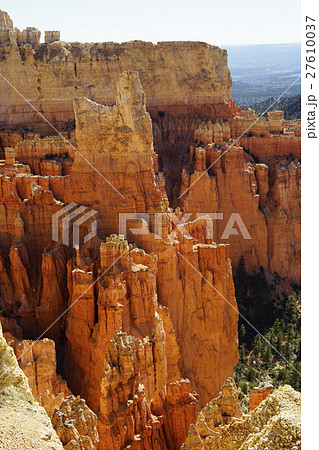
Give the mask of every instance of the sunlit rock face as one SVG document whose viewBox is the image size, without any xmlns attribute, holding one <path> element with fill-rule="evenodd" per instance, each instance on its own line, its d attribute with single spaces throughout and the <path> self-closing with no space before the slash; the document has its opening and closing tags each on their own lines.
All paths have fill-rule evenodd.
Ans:
<svg viewBox="0 0 319 450">
<path fill-rule="evenodd" d="M 90 202 L 91 206 L 98 209 L 100 218 L 103 222 L 103 229 L 107 234 L 117 232 L 119 227 L 119 213 L 165 212 L 167 205 L 156 182 L 153 161 L 156 157 L 153 146 L 152 129 L 151 119 L 145 108 L 145 96 L 137 73 L 125 72 L 121 75 L 118 84 L 118 93 L 115 106 L 110 107 L 101 105 L 84 98 L 77 98 L 74 102 L 74 108 L 76 120 L 76 139 L 78 152 L 75 152 L 75 158 L 70 177 L 68 189 L 65 196 L 67 202 L 74 201 L 78 203 Z"/>
<path fill-rule="evenodd" d="M 55 126 L 59 127 L 61 123 L 71 123 L 74 119 L 72 103 L 75 97 L 86 97 L 97 102 L 110 105 L 116 102 L 118 77 L 125 70 L 138 71 L 145 92 L 148 110 L 155 115 L 160 111 L 176 115 L 183 113 L 199 112 L 205 115 L 207 109 L 216 116 L 230 115 L 232 107 L 230 90 L 231 86 L 230 73 L 227 66 L 227 52 L 217 47 L 201 42 L 160 42 L 156 45 L 149 42 L 133 41 L 120 44 L 112 42 L 85 44 L 60 42 L 57 32 L 46 32 L 46 43 L 39 43 L 39 31 L 33 28 L 28 28 L 22 32 L 13 30 L 13 23 L 7 14 L 2 12 L 0 27 L 1 72 L 38 109 Z M 51 128 L 6 84 L 2 85 L 3 101 L 0 112 L 0 124 L 10 129 L 23 126 L 32 128 L 36 131 L 53 134 Z M 9 110 L 5 109 L 4 104 L 10 105 Z"/>
<path fill-rule="evenodd" d="M 215 443 L 218 434 L 215 428 L 241 418 L 237 392 L 231 377 L 238 358 L 237 322 L 238 314 L 232 273 L 243 259 L 248 274 L 263 270 L 286 278 L 285 283 L 300 281 L 300 123 L 284 120 L 281 112 L 276 111 L 259 121 L 254 111 L 243 111 L 235 105 L 230 96 L 231 80 L 225 51 L 201 42 L 165 42 L 155 45 L 143 42 L 86 44 L 61 42 L 58 31 L 46 31 L 44 44 L 39 43 L 39 31 L 30 27 L 22 31 L 15 30 L 9 15 L 0 12 L 0 70 L 61 133 L 52 137 L 56 132 L 1 79 L 0 135 L 0 318 L 7 340 L 14 349 L 36 399 L 47 409 L 59 437 L 66 448 L 138 449 L 197 448 Z M 96 212 L 97 234 L 85 244 L 82 239 L 90 230 L 91 222 L 82 224 L 79 244 L 62 240 L 61 216 L 57 239 L 53 239 L 53 216 L 70 203 Z M 121 227 L 120 214 L 141 215 L 137 221 L 129 217 L 126 227 Z M 243 222 L 228 222 L 234 212 Z M 213 220 L 206 214 L 224 214 Z"/>
<path fill-rule="evenodd" d="M 270 393 L 269 389 L 262 394 L 259 402 L 250 413 L 242 416 L 238 402 L 238 395 L 235 383 L 232 379 L 227 379 L 219 396 L 215 399 L 211 400 L 199 414 L 195 424 L 190 425 L 187 437 L 181 449 L 186 450 L 229 450 L 240 448 L 258 449 L 279 448 L 286 448 L 301 449 L 301 394 L 288 385 L 282 386 Z"/>
</svg>

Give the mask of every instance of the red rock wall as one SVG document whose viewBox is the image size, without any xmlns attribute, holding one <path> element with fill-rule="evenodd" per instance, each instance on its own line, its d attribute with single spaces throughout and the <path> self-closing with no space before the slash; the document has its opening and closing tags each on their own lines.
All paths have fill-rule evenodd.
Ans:
<svg viewBox="0 0 319 450">
<path fill-rule="evenodd" d="M 139 72 L 147 100 L 147 106 L 150 111 L 169 111 L 173 114 L 189 113 L 197 108 L 204 109 L 209 105 L 216 105 L 217 111 L 225 109 L 225 102 L 229 102 L 231 84 L 230 73 L 227 67 L 227 52 L 217 47 L 198 42 L 161 42 L 155 45 L 151 43 L 136 41 L 118 44 L 112 42 L 95 44 L 65 43 L 58 41 L 47 44 L 14 44 L 0 43 L 0 71 L 53 125 L 70 124 L 74 119 L 72 102 L 75 97 L 85 97 L 103 104 L 114 104 L 116 96 L 116 88 L 118 77 L 123 70 L 133 70 Z M 46 134 L 55 134 L 45 121 L 13 91 L 14 90 L 1 79 L 1 89 L 3 96 L 3 102 L 0 111 L 0 126 L 11 128 L 25 126 Z M 197 76 L 201 69 L 207 76 L 203 75 L 201 84 L 197 82 Z M 185 83 L 190 87 L 185 95 Z M 180 63 L 176 66 L 176 54 Z"/>
<path fill-rule="evenodd" d="M 287 156 L 291 153 L 296 159 L 301 157 L 301 137 L 287 137 L 276 135 L 277 136 L 259 137 L 241 137 L 239 141 L 241 146 L 243 146 L 248 152 L 257 157 L 261 161 L 267 160 L 267 158 L 276 157 L 274 156 L 283 157 Z"/>
<path fill-rule="evenodd" d="M 15 147 L 15 154 L 18 161 L 29 165 L 33 173 L 45 176 L 51 175 L 56 176 L 68 175 L 70 173 L 74 156 L 76 143 L 74 139 L 71 139 L 66 135 L 67 141 L 58 136 L 41 139 L 37 136 L 33 139 L 28 138 L 18 143 Z"/>
<path fill-rule="evenodd" d="M 294 152 L 275 148 L 267 153 L 269 142 L 293 142 L 300 145 L 300 138 L 284 138 L 272 136 L 262 138 L 242 138 L 240 142 L 254 143 L 259 139 L 264 154 L 258 153 L 264 162 L 256 163 L 252 157 L 254 147 L 250 146 L 247 151 L 235 144 L 225 143 L 219 148 L 215 145 L 209 144 L 204 149 L 191 147 L 190 154 L 190 169 L 183 169 L 182 182 L 179 194 L 180 198 L 179 203 L 184 213 L 221 213 L 223 218 L 214 220 L 214 241 L 230 244 L 229 253 L 235 270 L 240 260 L 244 256 L 246 269 L 250 272 L 258 271 L 260 267 L 295 281 L 300 281 L 300 229 L 301 223 L 300 202 L 301 196 L 300 187 L 301 166 L 296 155 L 300 154 L 300 148 Z M 226 240 L 224 233 L 228 222 L 232 214 L 239 214 L 248 233 L 247 237 L 236 224 L 237 235 L 230 235 Z M 229 149 L 226 145 L 233 145 Z"/>
<path fill-rule="evenodd" d="M 44 407 L 50 418 L 53 412 L 54 408 L 59 408 L 65 397 L 71 393 L 65 381 L 61 376 L 57 376 L 56 369 L 56 355 L 54 342 L 50 339 L 46 339 L 34 341 L 28 340 L 20 340 L 11 335 L 11 333 L 5 333 L 4 336 L 8 343 L 13 348 L 21 368 L 28 379 L 31 391 L 37 402 Z"/>
</svg>

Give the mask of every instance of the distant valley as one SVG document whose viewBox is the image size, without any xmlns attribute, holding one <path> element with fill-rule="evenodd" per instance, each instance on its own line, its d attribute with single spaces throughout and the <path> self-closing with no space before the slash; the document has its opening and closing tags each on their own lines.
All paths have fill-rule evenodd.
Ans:
<svg viewBox="0 0 319 450">
<path fill-rule="evenodd" d="M 289 97 L 299 95 L 301 91 L 301 83 L 299 79 L 293 86 L 289 88 L 293 82 L 300 76 L 301 69 L 300 46 L 299 42 L 291 44 L 282 44 L 239 46 L 234 46 L 226 47 L 228 52 L 228 62 L 232 77 L 232 97 L 238 105 L 249 106 L 257 103 L 262 102 L 270 97 L 279 97 L 286 89 L 290 88 L 282 97 Z"/>
</svg>

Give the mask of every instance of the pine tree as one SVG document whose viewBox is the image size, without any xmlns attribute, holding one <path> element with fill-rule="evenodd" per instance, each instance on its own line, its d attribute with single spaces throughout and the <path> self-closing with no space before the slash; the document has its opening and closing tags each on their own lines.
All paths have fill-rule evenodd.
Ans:
<svg viewBox="0 0 319 450">
<path fill-rule="evenodd" d="M 282 353 L 283 349 L 283 336 L 281 331 L 280 330 L 277 336 L 276 345 L 275 347 L 276 349 L 279 353 Z"/>
<path fill-rule="evenodd" d="M 283 334 L 285 334 L 286 330 L 286 323 L 283 319 L 281 320 L 280 321 L 280 329 Z"/>
<path fill-rule="evenodd" d="M 300 362 L 301 360 L 301 340 L 299 340 L 297 346 L 296 357 L 296 361 Z"/>
<path fill-rule="evenodd" d="M 295 329 L 293 324 L 291 323 L 290 322 L 287 326 L 287 337 L 290 342 L 292 342 L 295 336 Z"/>
<path fill-rule="evenodd" d="M 252 367 L 250 367 L 247 372 L 247 377 L 248 381 L 254 382 L 256 380 L 257 374 L 256 370 Z"/>
<path fill-rule="evenodd" d="M 248 385 L 246 382 L 241 385 L 241 389 L 244 394 L 247 394 L 248 392 Z"/>
<path fill-rule="evenodd" d="M 263 358 L 266 364 L 269 365 L 271 364 L 273 359 L 273 355 L 271 349 L 271 348 L 268 344 L 265 350 L 264 357 L 265 358 Z"/>
<path fill-rule="evenodd" d="M 283 354 L 288 362 L 290 362 L 292 358 L 292 351 L 291 344 L 288 342 L 286 342 L 285 346 L 284 344 Z"/>
<path fill-rule="evenodd" d="M 301 387 L 301 379 L 300 368 L 299 364 L 295 364 L 290 366 L 287 374 L 286 381 L 295 389 L 300 391 Z"/>
<path fill-rule="evenodd" d="M 238 335 L 239 335 L 239 342 L 241 345 L 244 341 L 244 339 L 246 334 L 246 330 L 244 325 L 243 323 L 240 327 Z"/>
<path fill-rule="evenodd" d="M 282 368 L 279 372 L 278 376 L 278 380 L 280 383 L 281 384 L 285 384 L 285 383 L 287 380 L 288 376 L 288 372 L 286 368 Z"/>
<path fill-rule="evenodd" d="M 296 325 L 298 324 L 300 315 L 297 306 L 297 297 L 295 293 L 294 294 L 288 297 L 285 308 L 285 318 L 288 323 L 292 323 Z"/>
<path fill-rule="evenodd" d="M 239 361 L 243 363 L 245 362 L 245 346 L 243 343 L 239 348 Z"/>
<path fill-rule="evenodd" d="M 278 335 L 278 334 L 280 331 L 280 320 L 277 318 L 274 323 L 273 327 L 276 335 Z"/>
<path fill-rule="evenodd" d="M 254 339 L 253 348 L 254 351 L 257 357 L 258 356 L 261 354 L 263 346 L 262 345 L 261 338 L 259 334 L 257 334 Z"/>
<path fill-rule="evenodd" d="M 271 344 L 274 345 L 275 343 L 276 335 L 274 327 L 271 327 L 268 332 L 266 336 L 266 337 Z"/>
</svg>

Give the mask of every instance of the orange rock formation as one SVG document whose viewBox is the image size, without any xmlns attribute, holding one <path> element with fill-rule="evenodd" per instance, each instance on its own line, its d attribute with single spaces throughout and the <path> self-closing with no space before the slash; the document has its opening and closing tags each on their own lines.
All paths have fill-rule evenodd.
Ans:
<svg viewBox="0 0 319 450">
<path fill-rule="evenodd" d="M 33 28 L 17 31 L 7 13 L 0 12 L 0 72 L 38 108 L 62 132 L 57 136 L 52 128 L 1 78 L 0 139 L 0 297 L 1 323 L 21 362 L 36 397 L 51 412 L 69 393 L 65 379 L 73 394 L 82 396 L 91 410 L 79 399 L 69 396 L 54 414 L 55 429 L 67 448 L 96 446 L 100 449 L 122 448 L 151 449 L 178 448 L 185 442 L 189 425 L 196 422 L 196 404 L 202 407 L 216 396 L 237 363 L 237 310 L 232 273 L 243 256 L 249 273 L 263 268 L 295 282 L 300 280 L 300 128 L 298 123 L 284 120 L 281 112 L 271 112 L 267 119 L 258 119 L 253 111 L 243 111 L 236 107 L 230 96 L 231 80 L 225 51 L 200 42 L 165 42 L 155 45 L 143 42 L 87 44 L 60 42 L 58 31 L 46 31 L 44 43 L 39 43 L 39 31 Z M 70 203 L 96 211 L 97 235 L 83 245 L 83 239 L 92 222 L 84 223 L 80 230 L 81 245 L 62 242 L 62 215 L 58 226 L 59 242 L 52 241 L 52 216 Z M 214 434 L 211 413 L 224 423 L 240 414 L 229 379 L 220 395 L 206 411 L 198 430 L 191 427 L 198 438 Z M 99 436 L 97 444 L 96 420 Z"/>
<path fill-rule="evenodd" d="M 207 213 L 214 214 L 214 239 L 218 242 L 226 242 L 230 244 L 230 256 L 235 269 L 240 259 L 244 257 L 246 267 L 251 273 L 261 267 L 288 279 L 300 281 L 300 248 L 301 206 L 300 179 L 301 175 L 300 160 L 300 138 L 288 138 L 277 136 L 239 138 L 242 148 L 233 140 L 227 141 L 221 127 L 218 137 L 209 123 L 195 132 L 195 146 L 190 147 L 190 162 L 188 167 L 183 169 L 179 198 L 182 211 L 199 215 Z M 279 147 L 270 143 L 274 138 L 285 143 L 292 139 L 296 146 L 296 152 L 293 146 Z M 256 151 L 255 139 L 259 139 L 260 151 Z M 226 227 L 236 222 L 237 226 L 235 230 Z M 242 220 L 244 228 L 240 226 Z M 268 146 L 272 151 L 267 151 Z M 289 262 L 294 261 L 294 266 Z M 232 213 L 234 218 L 232 223 Z"/>
<path fill-rule="evenodd" d="M 231 423 L 242 417 L 242 412 L 238 402 L 238 394 L 236 384 L 232 378 L 227 378 L 224 383 L 218 397 L 211 400 L 199 413 L 195 423 L 191 424 L 189 428 L 187 437 L 181 448 L 182 450 L 213 448 L 224 427 L 223 426 Z"/>
<path fill-rule="evenodd" d="M 52 418 L 52 424 L 59 438 L 66 449 L 85 449 L 96 450 L 99 439 L 97 428 L 97 417 L 87 406 L 84 400 L 79 397 L 76 398 L 70 394 L 63 402 L 58 409 L 55 409 Z"/>
<path fill-rule="evenodd" d="M 66 43 L 59 40 L 56 33 L 53 43 L 47 33 L 46 44 L 39 43 L 39 32 L 30 28 L 21 32 L 14 30 L 10 18 L 5 19 L 2 12 L 3 19 L 0 25 L 0 51 L 2 56 L 0 64 L 1 73 L 27 98 L 32 99 L 32 103 L 37 109 L 41 108 L 43 115 L 54 125 L 59 126 L 61 122 L 70 124 L 74 119 L 72 103 L 75 96 L 84 97 L 103 104 L 113 104 L 117 94 L 116 89 L 118 77 L 123 70 L 131 70 L 140 72 L 147 99 L 147 105 L 149 109 L 171 112 L 175 114 L 186 113 L 195 109 L 205 110 L 207 104 L 211 104 L 210 111 L 214 114 L 231 114 L 232 103 L 230 94 L 231 82 L 230 73 L 227 66 L 227 54 L 225 50 L 200 42 L 160 42 L 156 45 L 147 42 L 135 41 L 119 44 L 112 42 L 94 44 Z M 0 111 L 1 118 L 0 125 L 11 129 L 15 126 L 24 126 L 52 134 L 52 129 L 6 84 L 2 85 L 3 101 Z M 180 62 L 178 71 L 176 67 L 176 53 L 178 51 Z M 198 72 L 200 66 L 204 72 L 198 84 Z M 4 107 L 4 103 L 10 105 L 8 110 Z M 185 80 L 189 88 L 185 92 Z M 59 78 L 54 73 L 59 73 Z"/>
<path fill-rule="evenodd" d="M 49 339 L 45 339 L 36 341 L 26 340 L 18 340 L 8 332 L 3 335 L 8 343 L 13 348 L 19 364 L 28 379 L 31 391 L 34 397 L 39 404 L 44 407 L 50 418 L 55 408 L 59 408 L 65 396 L 69 395 L 70 392 L 65 381 L 62 377 L 56 374 L 56 360 L 55 345 L 53 341 Z"/>
<path fill-rule="evenodd" d="M 273 386 L 265 386 L 267 387 L 255 388 L 254 388 L 251 394 L 249 404 L 249 411 L 253 411 L 261 402 L 267 398 L 272 391 L 273 390 Z"/>
</svg>

